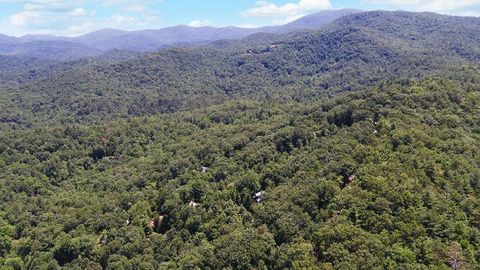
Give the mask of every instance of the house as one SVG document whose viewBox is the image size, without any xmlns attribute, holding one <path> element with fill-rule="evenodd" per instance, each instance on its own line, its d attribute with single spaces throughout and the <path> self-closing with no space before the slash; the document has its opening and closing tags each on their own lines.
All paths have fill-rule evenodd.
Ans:
<svg viewBox="0 0 480 270">
<path fill-rule="evenodd" d="M 106 245 L 108 242 L 108 238 L 106 235 L 101 239 L 100 243 L 104 245 Z"/>
<path fill-rule="evenodd" d="M 154 229 L 156 227 L 156 223 L 155 219 L 151 219 L 153 220 L 150 220 L 147 226 L 151 229 Z"/>
<path fill-rule="evenodd" d="M 352 175 L 348 177 L 348 183 L 352 183 L 356 178 L 356 175 Z"/>
<path fill-rule="evenodd" d="M 264 198 L 265 191 L 258 191 L 260 192 L 256 192 L 253 197 L 257 203 L 261 203 L 263 200 L 263 196 Z"/>
<path fill-rule="evenodd" d="M 191 202 L 190 200 L 189 207 L 192 208 L 196 208 L 199 204 L 195 202 L 192 200 Z"/>
<path fill-rule="evenodd" d="M 160 215 L 158 215 L 158 216 L 150 220 L 147 226 L 148 227 L 151 229 L 155 229 L 159 227 L 162 223 L 165 217 L 166 216 Z"/>
</svg>

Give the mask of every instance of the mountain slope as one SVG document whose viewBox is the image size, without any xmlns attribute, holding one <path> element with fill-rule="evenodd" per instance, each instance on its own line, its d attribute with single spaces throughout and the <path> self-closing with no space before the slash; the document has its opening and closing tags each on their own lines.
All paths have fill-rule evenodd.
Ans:
<svg viewBox="0 0 480 270">
<path fill-rule="evenodd" d="M 441 15 L 433 13 L 419 13 L 397 12 L 386 16 L 386 13 L 380 11 L 378 12 L 370 12 L 367 16 L 363 14 L 358 14 L 346 17 L 339 21 L 339 25 L 348 26 L 354 25 L 361 28 L 375 29 L 380 32 L 387 34 L 399 40 L 403 40 L 405 45 L 416 46 L 419 48 L 430 48 L 435 51 L 449 52 L 449 55 L 456 55 L 474 61 L 478 61 L 480 53 L 478 46 L 480 39 L 480 19 L 477 17 L 458 17 Z"/>
<path fill-rule="evenodd" d="M 479 19 L 401 12 L 369 12 L 345 17 L 318 31 L 302 32 L 264 38 L 260 35 L 232 43 L 223 49 L 208 46 L 200 48 L 178 48 L 151 54 L 123 62 L 111 64 L 91 62 L 85 66 L 65 68 L 46 77 L 18 87 L 3 90 L 6 96 L 31 95 L 32 99 L 12 99 L 10 109 L 23 111 L 25 115 L 14 114 L 20 118 L 30 118 L 32 114 L 45 120 L 91 121 L 95 119 L 173 111 L 198 107 L 231 99 L 247 97 L 262 100 L 289 101 L 304 101 L 317 99 L 340 92 L 357 90 L 399 77 L 421 78 L 427 75 L 446 75 L 459 72 L 463 65 L 475 65 L 480 56 Z M 450 29 L 459 29 L 449 35 L 444 34 Z M 437 24 L 442 27 L 433 28 Z"/>
</svg>

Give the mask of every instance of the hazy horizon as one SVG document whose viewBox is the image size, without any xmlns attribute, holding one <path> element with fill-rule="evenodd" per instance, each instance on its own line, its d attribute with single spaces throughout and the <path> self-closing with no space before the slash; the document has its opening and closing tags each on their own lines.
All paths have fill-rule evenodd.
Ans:
<svg viewBox="0 0 480 270">
<path fill-rule="evenodd" d="M 307 14 L 303 15 L 295 20 L 290 21 L 280 24 L 276 24 L 257 26 L 248 26 L 224 25 L 226 26 L 203 25 L 197 26 L 186 24 L 171 25 L 163 27 L 157 28 L 147 28 L 128 30 L 130 29 L 110 28 L 110 27 L 93 30 L 93 31 L 77 35 L 66 35 L 44 34 L 35 34 L 29 33 L 21 35 L 8 35 L 1 32 L 0 33 L 7 36 L 19 38 L 31 36 L 40 36 L 63 37 L 69 37 L 73 38 L 82 36 L 97 32 L 106 31 L 134 32 L 149 31 L 161 30 L 164 29 L 180 27 L 205 28 L 214 28 L 221 29 L 232 28 L 255 29 L 266 28 L 271 27 L 282 26 L 290 24 L 305 17 L 307 17 L 311 15 L 320 14 L 323 12 L 349 10 L 355 10 L 361 12 L 369 12 L 375 10 L 365 10 L 350 8 L 338 8 L 340 9 L 335 9 L 321 10 Z M 401 9 L 397 11 L 402 11 Z"/>
</svg>

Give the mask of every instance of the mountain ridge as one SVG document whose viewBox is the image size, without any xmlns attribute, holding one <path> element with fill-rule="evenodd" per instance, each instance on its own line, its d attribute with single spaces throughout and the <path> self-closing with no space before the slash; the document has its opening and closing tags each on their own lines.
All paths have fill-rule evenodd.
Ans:
<svg viewBox="0 0 480 270">
<path fill-rule="evenodd" d="M 0 37 L 0 51 L 2 46 L 17 45 L 22 44 L 23 48 L 28 48 L 29 43 L 38 41 L 47 42 L 51 42 L 52 46 L 59 46 L 58 42 L 69 42 L 92 48 L 92 51 L 127 50 L 139 52 L 145 52 L 152 51 L 180 44 L 190 44 L 210 42 L 218 40 L 234 40 L 244 38 L 250 35 L 263 32 L 274 33 L 284 33 L 292 31 L 317 28 L 323 25 L 341 17 L 363 11 L 350 9 L 322 11 L 307 16 L 306 20 L 301 18 L 297 20 L 281 26 L 273 26 L 254 28 L 245 28 L 229 26 L 227 27 L 194 27 L 183 25 L 173 26 L 160 29 L 150 29 L 133 31 L 129 31 L 114 29 L 103 29 L 75 37 L 70 37 L 46 35 L 27 35 L 20 37 Z M 91 55 L 79 54 L 77 58 Z"/>
</svg>

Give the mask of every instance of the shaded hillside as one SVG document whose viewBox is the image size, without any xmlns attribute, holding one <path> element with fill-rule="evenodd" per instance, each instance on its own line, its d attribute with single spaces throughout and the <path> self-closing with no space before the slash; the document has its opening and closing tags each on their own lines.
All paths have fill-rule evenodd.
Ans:
<svg viewBox="0 0 480 270">
<path fill-rule="evenodd" d="M 274 36 L 259 34 L 237 42 L 200 48 L 183 48 L 166 50 L 119 63 L 110 64 L 91 62 L 84 66 L 60 70 L 44 78 L 13 88 L 3 88 L 8 106 L 2 112 L 5 117 L 13 117 L 23 123 L 34 119 L 52 122 L 82 122 L 115 117 L 122 117 L 190 109 L 237 98 L 280 101 L 310 101 L 340 92 L 355 91 L 396 77 L 420 78 L 426 75 L 447 75 L 461 72 L 462 66 L 476 64 L 480 54 L 479 29 L 479 19 L 453 17 L 430 14 L 399 12 L 370 12 L 344 17 L 321 30 Z M 447 29 L 460 29 L 453 34 L 445 35 Z M 434 29 L 432 25 L 442 25 Z"/>
</svg>

